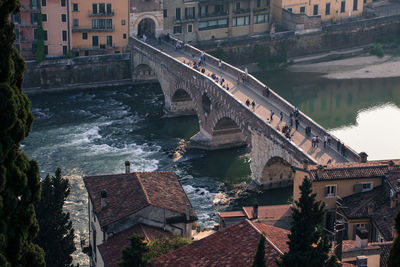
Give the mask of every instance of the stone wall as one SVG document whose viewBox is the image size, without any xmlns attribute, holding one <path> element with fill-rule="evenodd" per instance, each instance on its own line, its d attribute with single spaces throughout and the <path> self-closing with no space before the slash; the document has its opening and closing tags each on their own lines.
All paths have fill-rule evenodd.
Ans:
<svg viewBox="0 0 400 267">
<path fill-rule="evenodd" d="M 286 30 L 298 32 L 305 32 L 314 30 L 321 30 L 321 17 L 320 15 L 314 16 L 309 16 L 305 14 L 296 14 L 289 11 L 285 9 L 282 9 L 282 27 L 286 29 Z"/>
<path fill-rule="evenodd" d="M 61 89 L 83 87 L 81 86 L 92 87 L 106 83 L 110 84 L 130 83 L 132 75 L 130 63 L 130 53 L 123 54 L 101 55 L 94 56 L 57 59 L 49 59 L 37 64 L 35 61 L 27 61 L 27 68 L 24 74 L 24 82 L 23 87 L 26 92 L 40 91 Z"/>
<path fill-rule="evenodd" d="M 242 65 L 259 61 L 260 55 L 271 56 L 275 56 L 279 54 L 282 47 L 286 47 L 286 55 L 288 58 L 335 50 L 355 47 L 373 43 L 380 41 L 384 37 L 398 35 L 400 31 L 400 15 L 392 15 L 394 16 L 383 17 L 365 20 L 361 20 L 342 24 L 321 26 L 323 31 L 300 35 L 297 35 L 292 31 L 278 33 L 269 35 L 232 39 L 221 41 L 209 41 L 196 43 L 195 46 L 208 52 L 219 52 L 229 63 Z"/>
</svg>

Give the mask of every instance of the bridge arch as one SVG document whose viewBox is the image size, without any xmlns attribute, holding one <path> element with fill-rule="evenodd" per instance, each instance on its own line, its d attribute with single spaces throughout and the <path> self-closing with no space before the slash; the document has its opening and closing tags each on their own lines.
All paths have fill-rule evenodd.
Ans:
<svg viewBox="0 0 400 267">
<path fill-rule="evenodd" d="M 197 113 L 197 111 L 194 98 L 192 95 L 190 90 L 186 90 L 181 88 L 181 85 L 177 85 L 178 89 L 174 90 L 170 98 L 171 102 L 169 111 L 171 116 L 192 115 L 198 114 Z"/>
<path fill-rule="evenodd" d="M 136 37 L 143 32 L 139 32 L 139 29 L 143 30 L 143 26 L 147 26 L 146 25 L 151 27 L 151 31 L 154 35 L 154 37 L 158 37 L 163 31 L 163 19 L 155 16 L 156 15 L 150 14 L 140 14 L 139 16 L 131 18 L 132 22 L 131 23 L 131 36 Z M 151 35 L 150 35 L 146 37 L 151 37 Z"/>
<path fill-rule="evenodd" d="M 261 178 L 261 184 L 267 189 L 288 186 L 292 184 L 294 175 L 291 164 L 284 159 L 278 156 L 274 156 L 269 159 L 265 165 L 262 171 Z"/>
<path fill-rule="evenodd" d="M 157 80 L 156 74 L 150 66 L 142 63 L 142 64 L 137 65 L 134 69 L 133 74 L 135 81 L 153 81 Z"/>
</svg>

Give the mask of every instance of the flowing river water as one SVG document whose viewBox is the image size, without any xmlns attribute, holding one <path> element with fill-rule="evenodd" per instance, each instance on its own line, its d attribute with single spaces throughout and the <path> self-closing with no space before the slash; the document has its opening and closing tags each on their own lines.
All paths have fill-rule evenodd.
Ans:
<svg viewBox="0 0 400 267">
<path fill-rule="evenodd" d="M 181 139 L 187 140 L 199 130 L 197 116 L 191 116 L 176 118 L 163 118 L 164 99 L 159 85 L 130 86 L 85 90 L 76 90 L 30 95 L 35 120 L 32 132 L 22 145 L 27 155 L 39 162 L 42 177 L 54 172 L 58 166 L 71 183 L 71 194 L 66 204 L 66 210 L 70 211 L 78 239 L 88 237 L 87 206 L 87 194 L 81 178 L 86 175 L 120 173 L 124 172 L 124 161 L 129 160 L 133 171 L 173 170 L 178 174 L 184 189 L 192 203 L 199 218 L 198 224 L 204 227 L 211 227 L 218 221 L 217 212 L 226 209 L 238 208 L 243 205 L 251 205 L 256 200 L 261 205 L 289 203 L 292 192 L 290 188 L 278 189 L 235 201 L 229 206 L 217 206 L 212 203 L 223 191 L 222 183 L 227 186 L 250 180 L 249 155 L 245 148 L 216 151 L 189 151 L 176 163 L 167 155 L 175 149 Z M 318 74 L 293 73 L 285 71 L 256 74 L 260 79 L 280 94 L 357 151 L 366 151 L 371 159 L 400 158 L 400 78 L 372 79 L 326 80 Z M 74 260 L 84 266 L 88 264 L 87 257 L 78 249 Z"/>
</svg>

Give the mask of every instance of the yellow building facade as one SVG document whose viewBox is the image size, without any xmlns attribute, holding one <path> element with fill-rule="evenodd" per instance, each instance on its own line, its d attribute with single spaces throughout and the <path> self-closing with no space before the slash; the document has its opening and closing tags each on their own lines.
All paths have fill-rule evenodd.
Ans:
<svg viewBox="0 0 400 267">
<path fill-rule="evenodd" d="M 362 0 L 325 0 L 321 1 L 317 0 L 311 0 L 307 1 L 303 0 L 272 0 L 271 5 L 271 15 L 274 22 L 281 24 L 282 22 L 282 8 L 295 14 L 304 14 L 310 17 L 313 16 L 321 16 L 321 21 L 330 21 L 334 22 L 338 20 L 352 17 L 356 17 L 361 15 L 363 11 L 364 1 Z"/>
<path fill-rule="evenodd" d="M 72 51 L 75 56 L 79 56 L 95 54 L 116 53 L 123 52 L 128 45 L 129 33 L 129 5 L 128 0 L 108 0 L 101 2 L 94 0 L 71 0 L 71 9 L 72 47 Z"/>
</svg>

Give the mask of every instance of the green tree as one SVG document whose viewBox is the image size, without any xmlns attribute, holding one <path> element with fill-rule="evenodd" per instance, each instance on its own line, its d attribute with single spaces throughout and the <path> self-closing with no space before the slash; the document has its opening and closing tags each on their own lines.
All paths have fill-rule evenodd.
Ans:
<svg viewBox="0 0 400 267">
<path fill-rule="evenodd" d="M 70 218 L 70 214 L 63 211 L 64 204 L 70 193 L 70 189 L 69 180 L 62 177 L 60 168 L 56 169 L 55 176 L 50 177 L 49 174 L 42 182 L 41 200 L 36 206 L 36 211 L 40 229 L 38 234 L 34 242 L 44 249 L 46 255 L 45 260 L 47 266 L 54 267 L 72 266 L 72 257 L 71 255 L 76 249 L 74 241 L 74 231 Z"/>
<path fill-rule="evenodd" d="M 388 266 L 391 267 L 399 267 L 400 265 L 400 211 L 399 209 L 395 218 L 395 228 L 398 234 L 398 235 L 394 241 L 392 246 L 390 252 L 388 260 Z"/>
<path fill-rule="evenodd" d="M 312 185 L 310 179 L 305 178 L 300 187 L 301 195 L 299 200 L 295 202 L 295 206 L 292 211 L 291 234 L 288 235 L 289 239 L 288 243 L 289 247 L 289 252 L 286 252 L 277 262 L 280 266 L 287 267 L 307 266 L 311 267 L 332 266 L 340 266 L 335 256 L 329 257 L 328 253 L 331 247 L 331 243 L 323 230 L 322 226 L 324 214 L 324 208 L 323 204 L 315 199 L 316 195 L 312 193 Z"/>
<path fill-rule="evenodd" d="M 264 235 L 261 235 L 256 253 L 252 266 L 255 267 L 264 267 L 266 266 L 265 251 L 265 245 L 266 239 Z"/>
<path fill-rule="evenodd" d="M 151 242 L 149 242 L 148 247 L 148 251 L 144 256 L 145 262 L 149 264 L 152 261 L 157 258 L 161 256 L 179 248 L 183 246 L 191 243 L 191 241 L 185 238 L 178 236 L 175 235 L 171 237 L 161 237 Z"/>
<path fill-rule="evenodd" d="M 35 213 L 35 204 L 40 200 L 40 180 L 38 163 L 30 159 L 20 150 L 20 144 L 29 134 L 33 121 L 33 116 L 30 110 L 30 102 L 27 96 L 22 92 L 23 74 L 25 67 L 24 61 L 15 48 L 13 44 L 15 40 L 14 25 L 9 19 L 11 14 L 19 13 L 20 3 L 16 0 L 0 0 L 0 131 L 0 266 L 45 266 L 43 250 L 32 242 L 38 231 L 38 226 Z"/>
<path fill-rule="evenodd" d="M 144 255 L 148 252 L 148 248 L 143 237 L 137 234 L 134 234 L 130 237 L 131 245 L 126 247 L 122 250 L 122 256 L 123 260 L 118 264 L 122 267 L 130 267 L 132 266 L 143 267 L 147 265 L 144 259 Z"/>
<path fill-rule="evenodd" d="M 39 14 L 38 18 L 39 28 L 38 26 L 37 39 L 37 45 L 36 58 L 36 62 L 40 63 L 41 62 L 43 61 L 45 57 L 44 44 L 44 35 L 42 23 L 42 14 Z"/>
</svg>

